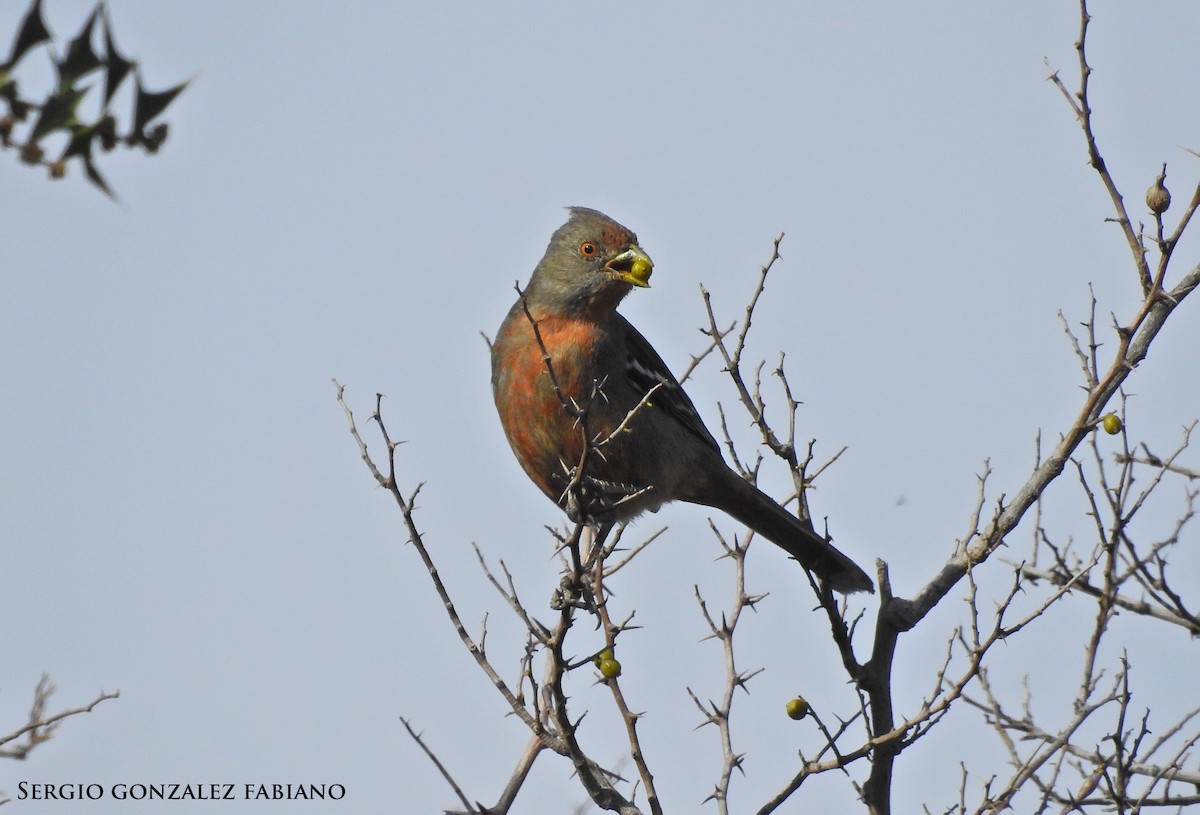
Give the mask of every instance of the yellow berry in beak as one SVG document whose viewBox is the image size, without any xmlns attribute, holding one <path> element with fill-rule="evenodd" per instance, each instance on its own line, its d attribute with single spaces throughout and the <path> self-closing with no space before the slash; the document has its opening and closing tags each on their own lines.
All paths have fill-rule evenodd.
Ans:
<svg viewBox="0 0 1200 815">
<path fill-rule="evenodd" d="M 649 287 L 649 281 L 653 268 L 653 262 L 639 247 L 634 246 L 611 259 L 604 267 L 614 273 L 624 282 L 637 287 Z"/>
</svg>

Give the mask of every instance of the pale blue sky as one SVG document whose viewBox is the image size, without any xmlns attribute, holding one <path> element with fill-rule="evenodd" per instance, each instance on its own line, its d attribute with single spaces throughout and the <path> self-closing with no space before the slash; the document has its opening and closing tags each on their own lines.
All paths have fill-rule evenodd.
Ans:
<svg viewBox="0 0 1200 815">
<path fill-rule="evenodd" d="M 1033 459 L 1036 430 L 1055 439 L 1079 403 L 1078 370 L 1055 313 L 1084 318 L 1091 281 L 1105 313 L 1128 317 L 1137 293 L 1126 252 L 1068 106 L 1046 78 L 1045 57 L 1074 85 L 1075 3 L 718 3 L 322 4 L 111 0 L 110 11 L 122 50 L 141 60 L 148 87 L 196 79 L 167 113 L 172 135 L 159 156 L 106 155 L 100 164 L 124 202 L 116 207 L 76 176 L 55 184 L 1 153 L 4 275 L 0 276 L 0 518 L 0 731 L 20 722 L 41 671 L 58 682 L 57 707 L 87 702 L 102 688 L 123 693 L 39 748 L 28 763 L 0 763 L 0 787 L 13 796 L 18 782 L 341 782 L 349 793 L 341 806 L 288 805 L 288 811 L 436 812 L 456 802 L 396 720 L 409 716 L 479 800 L 494 801 L 526 736 L 455 639 L 386 494 L 374 487 L 348 435 L 330 380 L 338 377 L 362 420 L 380 391 L 408 486 L 425 480 L 419 521 L 468 622 L 487 613 L 499 669 L 514 678 L 521 643 L 502 603 L 481 579 L 469 543 L 508 563 L 530 605 L 543 609 L 557 578 L 544 525 L 561 517 L 518 470 L 493 414 L 485 345 L 569 205 L 595 206 L 635 230 L 657 266 L 650 290 L 635 292 L 622 309 L 677 370 L 703 345 L 702 282 L 727 320 L 737 318 L 775 235 L 788 233 L 760 315 L 753 352 L 773 365 L 782 347 L 802 409 L 800 433 L 826 455 L 850 446 L 811 498 L 844 549 L 862 563 L 887 559 L 899 594 L 917 590 L 965 531 L 983 459 L 991 457 L 994 493 L 1015 490 Z M 647 628 L 623 639 L 626 679 L 669 812 L 700 812 L 720 756 L 682 687 L 718 694 L 719 649 L 706 642 L 691 585 L 724 604 L 729 580 L 699 508 L 682 506 L 641 521 L 638 530 L 672 529 L 616 587 Z M 1200 149 L 1200 117 L 1190 90 L 1200 70 L 1195 3 L 1095 3 L 1091 46 L 1097 130 L 1117 180 L 1134 209 L 1164 159 L 1181 204 L 1200 167 L 1178 144 Z M 744 630 L 743 664 L 768 668 L 740 703 L 749 776 L 734 788 L 745 811 L 782 785 L 804 731 L 779 714 L 788 695 L 845 703 L 844 681 L 801 577 L 762 544 L 751 553 L 751 587 L 773 595 Z M 1175 317 L 1131 386 L 1137 437 L 1165 450 L 1200 409 L 1194 358 L 1200 319 L 1191 307 Z M 897 810 L 940 809 L 956 798 L 959 753 L 952 721 L 898 768 Z M 898 656 L 898 706 L 911 710 L 932 683 L 927 656 L 939 652 L 962 607 L 953 597 Z M 564 761 L 543 760 L 517 813 L 567 812 L 585 799 Z M 603 697 L 580 679 L 581 703 L 595 711 L 597 760 L 616 762 L 622 746 Z M 731 396 L 711 364 L 689 388 L 711 425 Z M 47 0 L 46 16 L 59 38 L 73 34 L 91 6 L 74 0 Z M 1195 674 L 1194 645 L 1178 635 L 1183 655 L 1158 670 L 1164 688 Z M 1067 636 L 1012 645 L 1013 659 L 1078 650 Z M 1065 533 L 1088 534 L 1066 483 L 1056 486 Z M 830 776 L 803 800 L 847 806 L 847 785 Z M 0 33 L 12 31 L 26 3 L 0 4 Z M 108 800 L 71 810 L 96 815 L 130 810 Z M 976 734 L 983 775 L 999 748 Z M 171 815 L 214 810 L 202 803 L 154 806 Z M 262 812 L 262 803 L 221 803 L 220 813 Z M 1177 250 L 1184 265 L 1196 262 L 1194 238 Z M 962 709 L 959 724 L 978 734 L 978 716 Z M 1068 695 L 1078 672 L 1069 662 L 1060 680 Z"/>
</svg>

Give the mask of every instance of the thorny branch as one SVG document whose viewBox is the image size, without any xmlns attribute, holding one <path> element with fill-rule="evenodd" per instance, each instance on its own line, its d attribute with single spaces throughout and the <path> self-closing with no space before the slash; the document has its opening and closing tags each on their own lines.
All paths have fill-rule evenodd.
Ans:
<svg viewBox="0 0 1200 815">
<path fill-rule="evenodd" d="M 704 718 L 702 725 L 714 725 L 717 729 L 722 751 L 722 768 L 716 785 L 705 801 L 714 800 L 721 815 L 727 815 L 729 811 L 729 792 L 734 770 L 743 771 L 744 755 L 734 750 L 731 726 L 731 715 L 735 693 L 738 688 L 746 690 L 749 680 L 761 672 L 761 668 L 749 671 L 739 670 L 735 659 L 734 634 L 743 611 L 763 599 L 764 595 L 751 595 L 746 591 L 745 560 L 750 542 L 750 536 L 728 542 L 710 522 L 712 530 L 722 545 L 726 557 L 732 561 L 735 573 L 734 596 L 731 608 L 727 614 L 722 614 L 719 625 L 712 615 L 698 585 L 694 586 L 695 596 L 710 633 L 705 639 L 714 639 L 721 643 L 725 670 L 725 684 L 720 702 L 703 703 L 690 687 L 686 690 Z"/>
<path fill-rule="evenodd" d="M 1181 459 L 1189 438 L 1164 459 L 1131 442 L 1121 428 L 1122 452 L 1106 461 L 1096 440 L 1103 417 L 1176 309 L 1200 284 L 1200 264 L 1173 277 L 1169 261 L 1200 202 L 1200 183 L 1173 225 L 1154 209 L 1152 234 L 1136 225 L 1103 157 L 1094 127 L 1087 40 L 1091 16 L 1081 0 L 1078 43 L 1079 85 L 1071 92 L 1057 71 L 1049 75 L 1079 121 L 1087 156 L 1113 206 L 1112 218 L 1127 242 L 1142 298 L 1123 319 L 1113 318 L 1112 338 L 1099 329 L 1095 293 L 1080 337 L 1059 313 L 1083 379 L 1083 397 L 1067 427 L 1045 451 L 1038 433 L 1036 461 L 1024 483 L 997 498 L 991 490 L 991 463 L 985 462 L 965 533 L 925 584 L 906 594 L 893 587 L 886 562 L 877 563 L 880 602 L 867 646 L 857 635 L 865 614 L 812 583 L 853 693 L 837 718 L 812 716 L 822 740 L 757 811 L 763 815 L 780 809 L 811 776 L 832 771 L 847 774 L 870 813 L 890 813 L 895 758 L 945 720 L 960 701 L 983 712 L 1012 764 L 1007 779 L 996 773 L 982 782 L 979 804 L 969 804 L 970 772 L 963 763 L 957 801 L 945 812 L 1001 812 L 1026 794 L 1025 811 L 1080 811 L 1097 806 L 1130 813 L 1152 805 L 1181 807 L 1200 801 L 1194 790 L 1200 776 L 1189 764 L 1200 737 L 1198 708 L 1152 734 L 1150 710 L 1133 708 L 1133 670 L 1123 656 L 1118 671 L 1109 671 L 1106 643 L 1118 612 L 1200 633 L 1200 620 L 1169 565 L 1193 513 L 1198 488 L 1188 485 L 1178 522 L 1164 536 L 1147 541 L 1137 522 L 1148 500 L 1170 479 L 1195 481 L 1200 472 Z M 384 428 L 377 399 L 374 416 L 386 446 L 386 466 L 372 462 L 338 384 L 338 396 L 367 467 L 400 505 L 409 532 L 459 637 L 532 736 L 496 806 L 472 805 L 443 769 L 467 812 L 507 813 L 537 756 L 548 749 L 569 759 L 594 805 L 633 815 L 639 789 L 653 814 L 663 811 L 637 728 L 642 715 L 631 710 L 617 675 L 603 677 L 623 724 L 638 778 L 634 785 L 587 757 L 582 717 L 571 714 L 570 680 L 603 652 L 572 660 L 566 641 L 579 615 L 592 616 L 610 653 L 633 619 L 612 620 L 605 581 L 630 562 L 649 540 L 616 561 L 622 529 L 576 527 L 556 534 L 566 571 L 553 606 L 558 619 L 543 625 L 523 604 L 506 566 L 498 580 L 479 553 L 480 567 L 527 631 L 518 680 L 512 687 L 501 680 L 482 647 L 465 630 L 416 529 L 412 506 L 420 486 L 406 497 L 396 486 L 395 444 Z M 782 419 L 769 417 L 762 381 L 765 364 L 745 360 L 749 332 L 770 272 L 780 259 L 781 233 L 759 274 L 740 323 L 719 321 L 708 290 L 702 289 L 709 343 L 682 375 L 681 382 L 709 356 L 719 357 L 765 448 L 786 465 L 793 479 L 798 517 L 809 520 L 806 490 L 828 464 L 814 465 L 814 440 L 802 457 L 796 435 L 797 406 L 781 355 L 774 371 L 786 409 Z M 1053 610 L 1082 600 L 1091 603 L 1091 624 L 1081 645 L 1079 682 L 1067 718 L 1051 728 L 1038 723 L 1028 689 L 1019 714 L 1002 701 L 993 652 L 1048 617 Z M 723 765 L 709 797 L 722 815 L 728 811 L 731 781 L 746 759 L 733 745 L 733 697 L 758 671 L 741 671 L 734 659 L 733 634 L 742 612 L 763 598 L 746 593 L 743 565 L 749 538 L 729 543 L 717 536 L 735 567 L 734 597 L 728 612 L 718 620 L 697 588 L 696 596 L 712 637 L 722 644 L 726 680 L 720 700 L 705 702 L 688 688 L 704 720 L 718 731 Z M 932 683 L 913 711 L 893 699 L 899 641 L 961 585 L 969 618 L 948 635 L 944 654 L 930 662 Z M 1070 466 L 1092 519 L 1090 551 L 1075 541 L 1060 543 L 1043 527 L 1042 501 L 1046 490 Z M 1022 521 L 1032 519 L 1034 548 L 1028 561 L 1014 563 L 1003 596 L 987 609 L 979 580 L 998 577 L 993 556 Z M 585 400 L 569 400 L 559 386 L 533 317 L 527 311 L 558 397 L 580 426 L 585 449 L 564 495 L 579 495 L 589 454 L 605 443 L 587 430 L 587 402 L 602 394 L 603 382 Z M 747 478 L 756 478 L 764 459 L 739 457 L 722 410 L 721 421 L 733 465 Z M 1107 736 L 1087 741 L 1099 721 L 1106 722 Z"/>
<path fill-rule="evenodd" d="M 557 623 L 551 628 L 536 620 L 519 598 L 512 576 L 501 561 L 504 583 L 495 576 L 477 547 L 475 551 L 487 580 L 499 592 L 526 629 L 529 640 L 516 692 L 499 674 L 483 646 L 483 640 L 473 637 L 466 629 L 415 522 L 415 501 L 421 485 L 407 495 L 398 487 L 396 451 L 401 443 L 393 440 L 382 417 L 382 395 L 378 395 L 372 417 L 384 442 L 386 464 L 382 466 L 372 457 L 344 397 L 344 386 L 335 381 L 337 396 L 360 454 L 378 484 L 391 493 L 403 516 L 409 539 L 418 553 L 458 637 L 513 712 L 528 727 L 533 739 L 520 757 L 511 780 L 493 807 L 471 803 L 458 782 L 404 719 L 406 729 L 447 780 L 468 814 L 497 815 L 509 811 L 537 756 L 546 749 L 567 757 L 592 801 L 603 809 L 629 815 L 638 815 L 642 810 L 614 786 L 622 779 L 590 758 L 577 737 L 581 719 L 572 718 L 567 683 L 570 672 L 590 664 L 591 658 L 573 662 L 566 655 L 567 636 L 581 610 L 597 616 L 611 649 L 630 621 L 615 625 L 608 615 L 607 598 L 603 584 L 604 577 L 627 563 L 628 558 L 610 566 L 605 559 L 616 552 L 621 530 L 604 529 L 598 534 L 579 523 L 567 537 L 560 537 L 561 547 L 573 553 L 555 603 Z M 629 709 L 615 677 L 606 679 L 625 727 L 651 814 L 662 815 L 651 773 L 642 753 L 636 730 L 637 715 Z M 545 676 L 539 681 L 533 673 L 535 653 L 541 653 L 545 661 Z M 586 428 L 586 406 L 577 406 L 581 425 Z"/>
<path fill-rule="evenodd" d="M 24 760 L 35 747 L 53 738 L 62 722 L 68 718 L 93 711 L 99 704 L 120 697 L 120 692 L 102 692 L 87 705 L 66 710 L 48 716 L 46 710 L 49 700 L 56 690 L 54 683 L 44 673 L 35 688 L 34 697 L 26 724 L 5 735 L 0 735 L 0 758 Z"/>
<path fill-rule="evenodd" d="M 1077 48 L 1080 64 L 1080 90 L 1072 97 L 1056 73 L 1051 78 L 1071 103 L 1083 130 L 1089 159 L 1113 202 L 1117 222 L 1129 242 L 1138 278 L 1143 282 L 1144 298 L 1128 320 L 1115 326 L 1116 348 L 1106 361 L 1095 328 L 1095 299 L 1093 295 L 1086 348 L 1070 335 L 1084 374 L 1087 393 L 1073 421 L 1056 446 L 1040 458 L 1030 477 L 1009 499 L 1002 495 L 988 512 L 984 476 L 980 480 L 979 499 L 967 533 L 943 568 L 922 588 L 908 599 L 893 595 L 885 564 L 880 564 L 881 598 L 870 657 L 863 663 L 854 654 L 852 628 L 830 595 L 821 599 L 848 674 L 867 702 L 870 740 L 858 749 L 843 749 L 838 766 L 870 753 L 871 771 L 861 791 L 870 812 L 890 812 L 892 766 L 896 755 L 937 721 L 934 712 L 946 709 L 983 670 L 982 658 L 988 646 L 968 650 L 968 664 L 960 682 L 943 688 L 941 695 L 924 701 L 921 714 L 896 724 L 891 698 L 893 668 L 898 638 L 921 622 L 965 577 L 973 585 L 971 571 L 988 560 L 1066 466 L 1082 443 L 1094 435 L 1104 409 L 1141 361 L 1173 310 L 1200 284 L 1200 265 L 1194 267 L 1169 288 L 1165 284 L 1171 252 L 1200 201 L 1200 185 L 1171 235 L 1158 239 L 1159 262 L 1152 271 L 1140 235 L 1134 230 L 1121 195 L 1103 159 L 1092 124 L 1086 42 L 1089 17 L 1085 2 L 1080 2 L 1081 26 Z M 1162 470 L 1138 502 L 1125 505 L 1119 526 L 1129 573 L 1149 602 L 1101 593 L 1100 618 L 1107 620 L 1116 606 L 1134 610 L 1153 606 L 1157 616 L 1187 625 L 1193 616 L 1166 579 L 1166 561 L 1157 555 L 1139 556 L 1124 532 L 1146 495 L 1166 470 Z M 756 368 L 753 389 L 742 369 L 745 342 L 755 303 L 763 291 L 767 274 L 779 258 L 780 236 L 751 296 L 744 325 L 731 346 L 717 343 L 739 399 L 760 431 L 764 444 L 791 467 L 803 502 L 804 479 L 797 464 L 794 443 L 781 441 L 768 424 Z M 1095 594 L 1087 578 L 1090 567 L 1060 568 L 1053 592 L 1027 622 L 1044 613 L 1073 589 Z M 1024 565 L 1015 575 L 1010 603 L 1025 580 L 1036 573 Z M 709 294 L 703 291 L 711 334 L 718 324 Z M 789 404 L 795 405 L 780 364 L 779 372 Z M 1191 518 L 1191 492 L 1180 526 Z M 797 777 L 831 767 L 805 767 Z M 1116 553 L 1103 561 L 1108 569 L 1115 568 Z M 998 627 L 1007 602 L 995 613 Z"/>
<path fill-rule="evenodd" d="M 65 710 L 55 714 L 47 714 L 46 710 L 50 697 L 56 692 L 56 687 L 48 675 L 43 674 L 35 688 L 34 695 L 26 723 L 6 735 L 0 735 L 0 758 L 25 760 L 36 747 L 52 739 L 60 726 L 66 719 L 91 712 L 103 702 L 119 698 L 120 692 L 101 692 L 87 705 Z M 0 789 L 0 807 L 12 800 Z"/>
</svg>

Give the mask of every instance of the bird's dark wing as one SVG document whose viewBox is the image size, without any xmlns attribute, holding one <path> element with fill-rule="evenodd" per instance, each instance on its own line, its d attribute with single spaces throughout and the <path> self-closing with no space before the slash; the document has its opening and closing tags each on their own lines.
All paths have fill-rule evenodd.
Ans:
<svg viewBox="0 0 1200 815">
<path fill-rule="evenodd" d="M 651 397 L 651 404 L 662 408 L 671 416 L 719 454 L 720 450 L 719 444 L 706 427 L 690 399 L 661 358 L 649 343 L 627 320 L 618 314 L 614 317 L 622 323 L 627 353 L 625 375 L 633 390 L 640 395 L 644 395 L 657 385 L 661 385 Z"/>
</svg>

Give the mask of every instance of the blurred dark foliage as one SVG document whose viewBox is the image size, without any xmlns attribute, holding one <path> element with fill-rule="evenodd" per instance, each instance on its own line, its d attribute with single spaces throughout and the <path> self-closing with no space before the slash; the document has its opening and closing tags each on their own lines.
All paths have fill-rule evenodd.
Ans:
<svg viewBox="0 0 1200 815">
<path fill-rule="evenodd" d="M 120 148 L 140 148 L 150 154 L 156 153 L 168 137 L 168 124 L 155 121 L 187 85 L 187 81 L 162 91 L 149 91 L 144 88 L 136 62 L 123 55 L 117 47 L 108 13 L 102 2 L 97 4 L 76 36 L 65 45 L 65 53 L 59 58 L 42 15 L 42 0 L 33 0 L 16 34 L 8 57 L 0 66 L 0 97 L 7 106 L 7 113 L 0 120 L 0 149 L 16 149 L 21 160 L 31 166 L 45 166 L 52 178 L 64 178 L 69 160 L 79 160 L 88 179 L 108 196 L 116 197 L 96 165 L 96 154 Z M 40 103 L 22 97 L 14 72 L 22 59 L 44 45 L 49 52 L 57 74 L 57 84 Z M 124 133 L 110 108 L 114 95 L 131 72 L 134 77 L 133 110 Z M 81 118 L 79 106 L 96 85 L 79 83 L 94 78 L 100 71 L 103 76 L 103 101 L 93 122 Z M 43 141 L 57 132 L 66 134 L 66 143 L 58 157 L 50 157 Z"/>
</svg>

